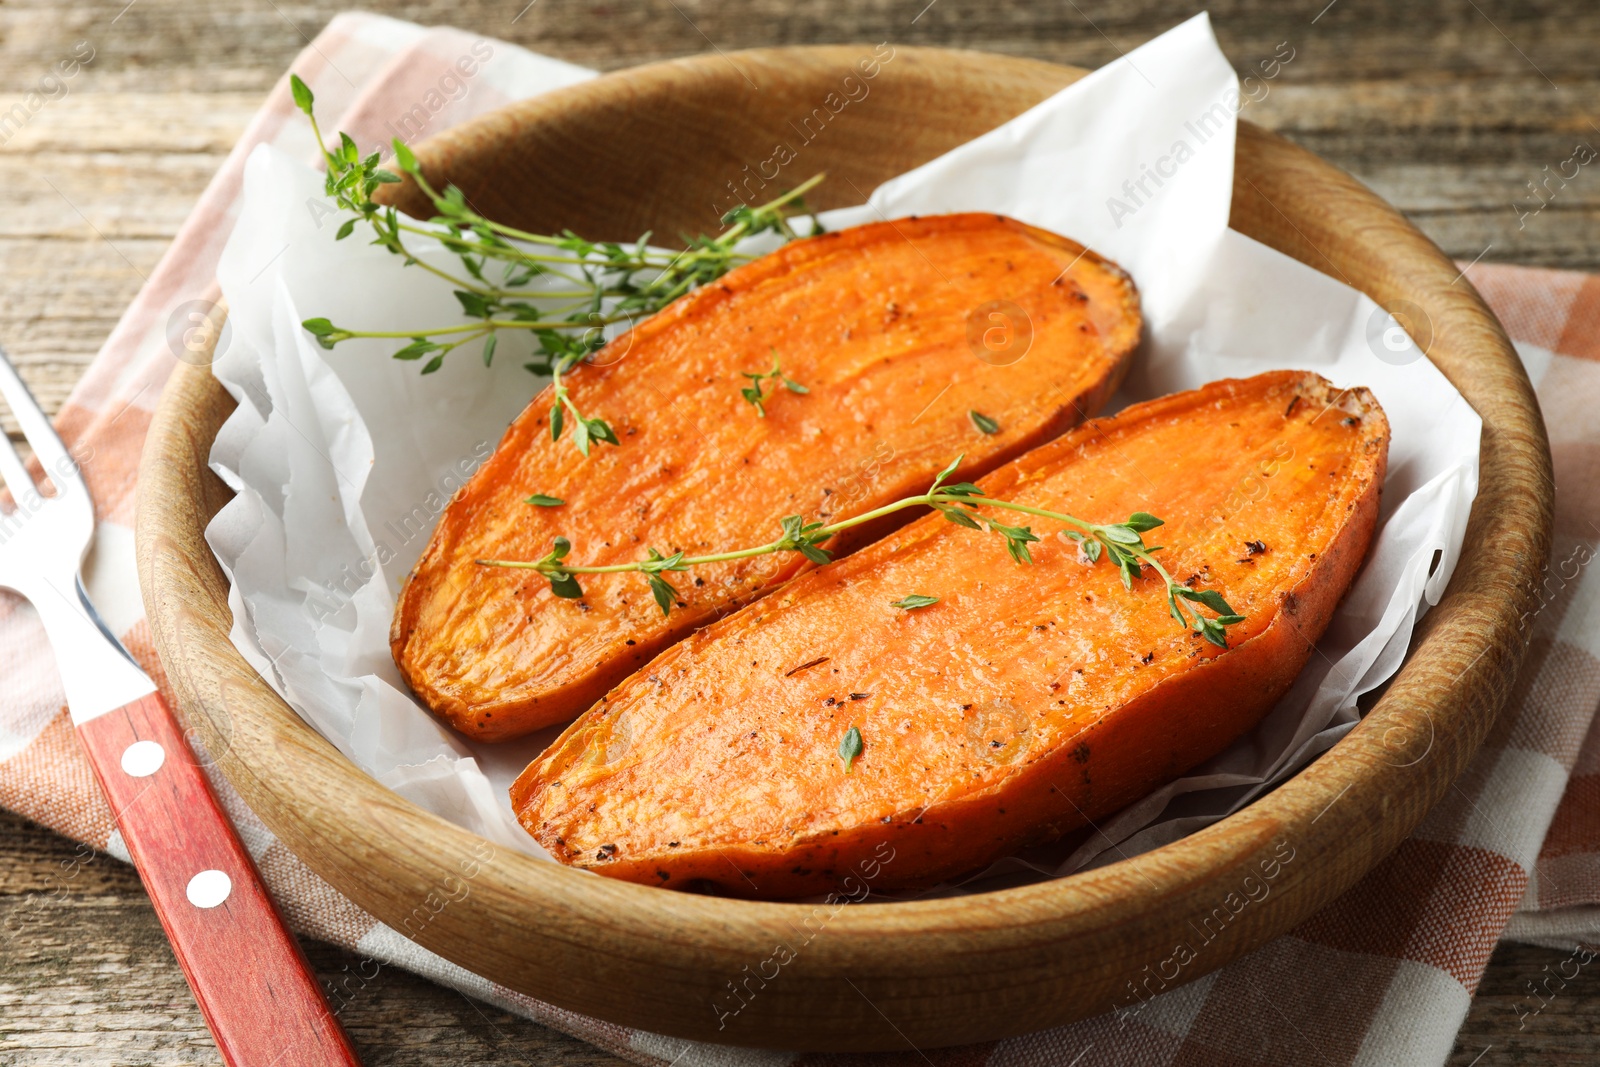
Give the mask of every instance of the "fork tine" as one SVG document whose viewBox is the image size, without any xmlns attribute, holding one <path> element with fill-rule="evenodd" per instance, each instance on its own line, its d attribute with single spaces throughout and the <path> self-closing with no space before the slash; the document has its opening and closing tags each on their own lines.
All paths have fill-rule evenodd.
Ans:
<svg viewBox="0 0 1600 1067">
<path fill-rule="evenodd" d="M 65 493 L 70 486 L 82 483 L 74 462 L 53 426 L 16 371 L 5 352 L 0 347 L 0 395 L 7 401 L 25 437 L 58 493 Z M 6 450 L 15 460 L 15 453 L 8 444 Z"/>
</svg>

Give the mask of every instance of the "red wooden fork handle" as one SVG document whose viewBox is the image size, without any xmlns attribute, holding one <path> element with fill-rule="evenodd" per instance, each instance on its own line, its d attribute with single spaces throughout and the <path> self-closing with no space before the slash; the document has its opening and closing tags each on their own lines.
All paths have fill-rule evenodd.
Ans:
<svg viewBox="0 0 1600 1067">
<path fill-rule="evenodd" d="M 329 1007 L 297 941 L 287 929 L 240 840 L 219 805 L 161 696 L 153 694 L 78 726 L 77 731 L 116 817 L 116 822 L 226 1064 L 242 1067 L 318 1067 L 359 1064 L 359 1059 Z"/>
</svg>

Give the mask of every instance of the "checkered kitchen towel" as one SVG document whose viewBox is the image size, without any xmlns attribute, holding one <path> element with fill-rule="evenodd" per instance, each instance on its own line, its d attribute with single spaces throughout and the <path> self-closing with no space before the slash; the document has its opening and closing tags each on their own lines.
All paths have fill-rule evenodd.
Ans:
<svg viewBox="0 0 1600 1067">
<path fill-rule="evenodd" d="M 1538 390 L 1552 437 L 1558 486 L 1554 551 L 1528 662 L 1511 707 L 1468 773 L 1411 838 L 1346 896 L 1299 928 L 1239 962 L 1151 1001 L 1134 1016 L 1100 1018 L 987 1046 L 928 1052 L 926 1059 L 939 1064 L 1437 1064 L 1445 1060 L 1492 948 L 1504 934 L 1572 948 L 1576 939 L 1600 940 L 1600 730 L 1589 732 L 1600 697 L 1600 589 L 1588 564 L 1600 534 L 1600 276 L 1478 265 L 1468 274 L 1518 342 Z M 99 541 L 90 585 L 129 648 L 161 680 L 137 590 L 131 531 L 137 460 L 155 402 L 190 324 L 184 309 L 207 297 L 235 206 L 245 156 L 255 143 L 270 142 L 310 158 L 314 147 L 283 81 L 278 85 L 59 415 L 59 430 L 80 457 L 99 511 Z M 293 66 L 315 89 L 326 128 L 350 130 L 364 144 L 425 135 L 514 99 L 587 77 L 589 73 L 493 40 L 366 15 L 340 15 Z M 219 776 L 213 781 L 294 928 L 381 962 L 405 967 L 647 1065 L 910 1062 L 900 1056 L 810 1057 L 721 1051 L 618 1027 L 553 1008 L 494 985 L 433 955 L 368 916 L 311 873 L 263 827 Z M 69 724 L 51 655 L 30 607 L 0 592 L 0 804 L 98 849 L 127 858 Z"/>
</svg>

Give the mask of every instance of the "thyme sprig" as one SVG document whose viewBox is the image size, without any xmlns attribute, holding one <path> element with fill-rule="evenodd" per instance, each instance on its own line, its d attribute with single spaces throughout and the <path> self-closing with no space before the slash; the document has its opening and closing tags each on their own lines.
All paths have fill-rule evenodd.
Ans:
<svg viewBox="0 0 1600 1067">
<path fill-rule="evenodd" d="M 379 246 L 451 284 L 468 324 L 404 330 L 359 330 L 337 325 L 322 316 L 301 323 L 325 350 L 357 337 L 405 341 L 393 354 L 396 359 L 422 362 L 421 373 L 434 374 L 455 349 L 481 339 L 484 364 L 492 363 L 500 335 L 510 330 L 530 332 L 539 347 L 526 369 L 551 378 L 553 401 L 550 413 L 551 438 L 558 441 L 570 422 L 574 444 L 586 456 L 594 440 L 616 445 L 619 440 L 606 420 L 581 413 L 563 382 L 563 375 L 605 345 L 607 326 L 636 322 L 754 257 L 734 247 L 745 238 L 772 232 L 787 240 L 799 236 L 790 219 L 808 213 L 803 197 L 825 177 L 817 175 L 762 206 L 738 205 L 721 218 L 725 229 L 717 235 L 686 238 L 686 248 L 675 253 L 650 248 L 648 231 L 632 244 L 588 241 L 568 230 L 556 235 L 530 233 L 477 214 L 458 187 L 435 188 L 422 173 L 413 152 L 398 138 L 393 143 L 393 166 L 410 176 L 437 212 L 425 226 L 372 199 L 379 187 L 404 180 L 383 166 L 378 151 L 362 157 L 353 138 L 341 131 L 337 147 L 329 148 L 315 117 L 313 93 L 298 76 L 290 76 L 295 105 L 308 117 L 326 164 L 325 192 L 348 215 L 334 237 L 343 241 L 363 222 Z M 407 238 L 427 238 L 456 255 L 460 271 L 448 270 L 421 259 Z M 810 233 L 821 230 L 814 217 Z"/>
<path fill-rule="evenodd" d="M 980 514 L 980 509 L 998 509 L 1053 521 L 1067 526 L 1066 536 L 1076 542 L 1091 566 L 1104 557 L 1118 568 L 1125 589 L 1132 590 L 1133 582 L 1151 572 L 1164 583 L 1164 593 L 1171 617 L 1218 647 L 1227 648 L 1226 628 L 1244 620 L 1216 590 L 1199 590 L 1179 581 L 1153 556 L 1163 548 L 1146 544 L 1142 534 L 1163 524 L 1163 520 L 1145 512 L 1134 512 L 1124 523 L 1092 523 L 1072 515 L 990 497 L 972 482 L 946 484 L 965 456 L 957 456 L 935 479 L 924 493 L 908 496 L 836 523 L 807 522 L 798 514 L 780 520 L 781 537 L 761 545 L 688 558 L 681 550 L 667 557 L 650 547 L 647 559 L 614 565 L 590 566 L 565 563 L 572 545 L 565 537 L 556 537 L 551 552 L 537 561 L 475 560 L 482 566 L 534 570 L 548 577 L 555 595 L 573 599 L 583 596 L 577 575 L 643 572 L 664 616 L 678 603 L 676 589 L 661 575 L 692 567 L 784 552 L 797 552 L 813 563 L 826 564 L 833 555 L 821 545 L 838 533 L 908 508 L 929 507 L 960 527 L 1000 534 L 1012 559 L 1020 565 L 1034 562 L 1028 546 L 1041 540 L 1028 526 L 1014 526 Z M 1200 605 L 1217 614 L 1209 617 L 1200 611 Z"/>
<path fill-rule="evenodd" d="M 766 417 L 765 403 L 774 396 L 780 383 L 792 393 L 804 395 L 809 393 L 809 388 L 786 376 L 781 369 L 779 359 L 774 351 L 772 370 L 765 372 L 741 372 L 743 376 L 751 381 L 751 385 L 741 389 L 741 394 L 745 400 L 756 408 L 758 417 Z M 771 391 L 764 395 L 761 384 L 764 380 L 773 380 L 774 384 Z"/>
</svg>

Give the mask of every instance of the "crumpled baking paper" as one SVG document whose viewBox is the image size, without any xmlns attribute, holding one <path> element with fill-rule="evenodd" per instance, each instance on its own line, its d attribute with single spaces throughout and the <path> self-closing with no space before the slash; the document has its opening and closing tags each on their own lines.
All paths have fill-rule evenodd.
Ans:
<svg viewBox="0 0 1600 1067">
<path fill-rule="evenodd" d="M 1356 700 L 1394 674 L 1419 615 L 1438 600 L 1455 565 L 1477 481 L 1480 420 L 1392 317 L 1358 292 L 1227 228 L 1240 86 L 1202 14 L 1094 73 L 994 131 L 877 188 L 864 205 L 823 215 L 828 228 L 913 214 L 977 210 L 1000 212 L 1075 239 L 1125 266 L 1140 288 L 1148 332 L 1128 382 L 1108 410 L 1148 397 L 1277 368 L 1312 368 L 1342 387 L 1364 385 L 1375 393 L 1391 421 L 1393 438 L 1375 549 L 1292 690 L 1253 733 L 1189 775 L 1062 844 L 1007 859 L 946 893 L 1052 876 L 1148 850 L 1222 817 L 1329 747 L 1357 721 Z M 557 731 L 499 747 L 468 742 L 435 720 L 407 691 L 391 659 L 387 639 L 397 589 L 442 508 L 540 386 L 504 339 L 491 368 L 464 347 L 431 377 L 388 356 L 400 342 L 352 341 L 325 352 L 298 325 L 308 316 L 373 330 L 462 322 L 448 284 L 356 239 L 334 242 L 338 220 L 307 206 L 326 202 L 318 172 L 264 145 L 248 161 L 242 210 L 218 271 L 233 334 L 213 371 L 240 403 L 215 440 L 211 464 L 237 494 L 208 527 L 208 540 L 232 582 L 233 643 L 290 705 L 362 769 L 406 798 L 499 844 L 543 855 L 511 816 L 507 785 Z M 453 258 L 423 240 L 422 259 L 448 267 Z M 574 80 L 572 67 L 551 63 L 550 87 Z"/>
</svg>

